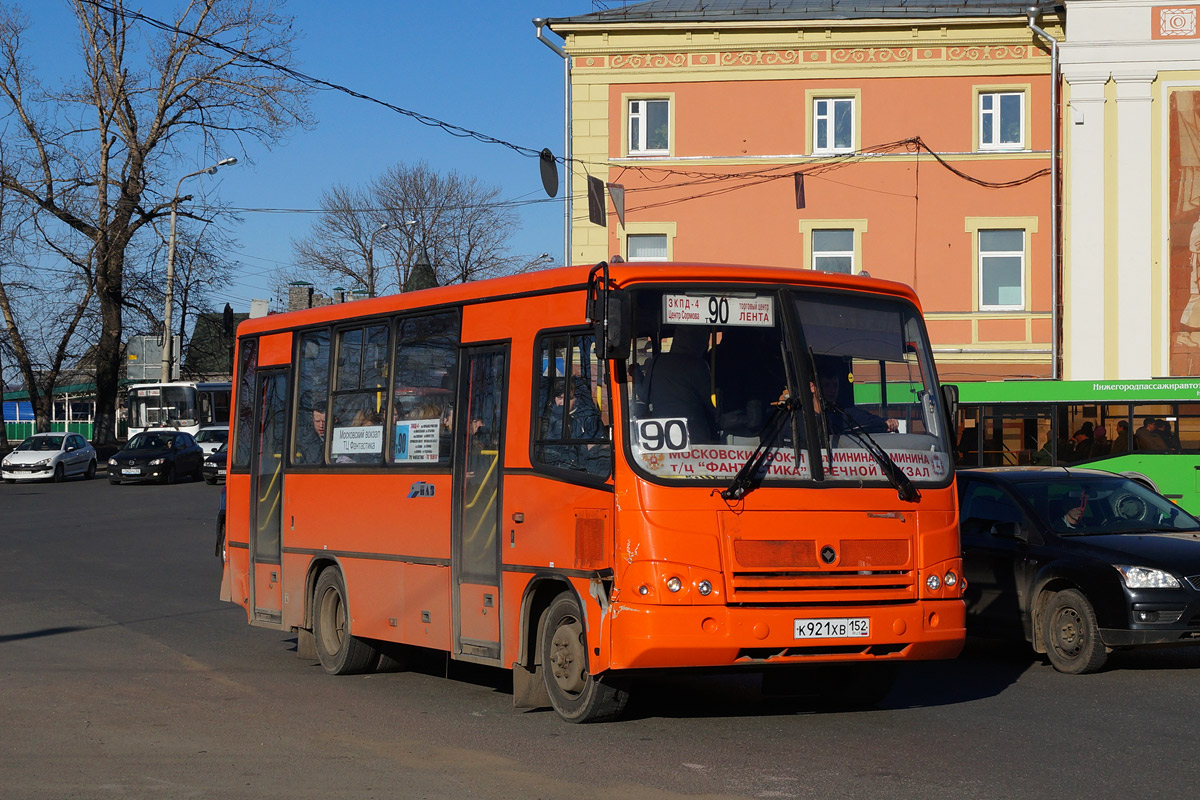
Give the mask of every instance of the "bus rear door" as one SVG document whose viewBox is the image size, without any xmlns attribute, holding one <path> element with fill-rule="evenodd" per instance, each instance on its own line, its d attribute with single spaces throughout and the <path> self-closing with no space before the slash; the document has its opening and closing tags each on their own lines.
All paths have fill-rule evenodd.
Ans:
<svg viewBox="0 0 1200 800">
<path fill-rule="evenodd" d="M 459 435 L 454 470 L 454 515 L 452 549 L 453 578 L 454 652 L 476 660 L 497 661 L 500 657 L 500 551 L 504 405 L 507 348 L 503 346 L 483 346 L 464 350 L 457 402 Z"/>
<path fill-rule="evenodd" d="M 256 377 L 253 436 L 251 452 L 251 502 L 249 508 L 249 545 L 251 562 L 249 596 L 253 624 L 272 627 L 282 623 L 281 512 L 284 473 L 282 467 L 286 444 L 288 375 L 286 370 L 260 370 Z"/>
</svg>

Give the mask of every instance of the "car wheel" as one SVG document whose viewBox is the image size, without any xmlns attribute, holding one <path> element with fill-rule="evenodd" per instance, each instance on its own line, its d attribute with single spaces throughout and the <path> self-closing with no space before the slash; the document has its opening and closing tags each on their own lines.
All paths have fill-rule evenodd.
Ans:
<svg viewBox="0 0 1200 800">
<path fill-rule="evenodd" d="M 331 567 L 324 570 L 318 579 L 314 593 L 313 616 L 313 630 L 315 646 L 320 663 L 325 671 L 334 675 L 355 674 L 367 671 L 374 665 L 378 657 L 376 649 L 366 641 L 352 635 L 345 586 L 340 570 Z"/>
<path fill-rule="evenodd" d="M 15 479 L 4 479 L 5 484 L 10 484 L 15 483 Z"/>
<path fill-rule="evenodd" d="M 1045 648 L 1052 665 L 1059 671 L 1068 674 L 1083 674 L 1100 670 L 1107 658 L 1107 650 L 1099 635 L 1099 628 L 1093 608 L 1083 594 L 1073 588 L 1056 593 L 1047 605 L 1042 620 Z"/>
<path fill-rule="evenodd" d="M 90 480 L 94 478 L 96 474 L 97 470 L 97 464 L 94 459 L 89 462 L 88 466 L 84 475 L 85 479 Z"/>
<path fill-rule="evenodd" d="M 176 475 L 174 465 L 167 465 L 166 469 L 161 480 L 165 484 L 171 485 L 176 483 Z"/>
<path fill-rule="evenodd" d="M 584 617 L 574 597 L 564 592 L 554 600 L 543 616 L 540 628 L 539 641 L 543 677 L 552 706 L 561 717 L 569 722 L 582 723 L 615 719 L 622 713 L 629 699 L 629 691 L 603 682 L 589 672 L 587 642 L 583 622 Z"/>
<path fill-rule="evenodd" d="M 61 483 L 65 478 L 65 470 L 63 465 L 61 462 L 55 466 L 54 472 L 52 480 L 56 483 Z"/>
<path fill-rule="evenodd" d="M 217 481 L 216 477 L 205 477 L 204 480 L 206 484 L 211 485 L 216 485 Z"/>
</svg>

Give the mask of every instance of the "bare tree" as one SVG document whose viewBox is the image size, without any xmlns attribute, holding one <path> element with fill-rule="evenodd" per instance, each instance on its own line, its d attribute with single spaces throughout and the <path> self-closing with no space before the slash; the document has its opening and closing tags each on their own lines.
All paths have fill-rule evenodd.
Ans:
<svg viewBox="0 0 1200 800">
<path fill-rule="evenodd" d="M 529 259 L 508 254 L 509 236 L 519 228 L 516 213 L 498 202 L 499 189 L 454 172 L 442 175 L 423 162 L 414 165 L 396 164 L 364 189 L 336 186 L 323 195 L 321 203 L 324 213 L 309 236 L 293 243 L 298 272 L 289 272 L 289 279 L 308 273 L 325 281 L 343 281 L 376 294 L 405 290 L 413 266 L 423 254 L 428 257 L 440 285 L 516 272 L 529 267 Z"/>
<path fill-rule="evenodd" d="M 182 0 L 169 29 L 152 26 L 125 8 L 125 0 L 70 0 L 80 31 L 80 78 L 55 89 L 43 88 L 22 53 L 22 36 L 29 24 L 16 8 L 0 7 L 0 108 L 6 105 L 12 122 L 3 136 L 11 157 L 0 163 L 0 183 L 65 231 L 85 241 L 101 326 L 95 349 L 97 399 L 95 440 L 106 445 L 115 439 L 115 415 L 124 326 L 123 313 L 130 303 L 126 283 L 130 254 L 145 226 L 169 212 L 180 163 L 193 170 L 198 160 L 217 160 L 225 146 L 243 147 L 251 140 L 270 146 L 294 126 L 309 124 L 306 89 L 284 74 L 208 45 L 207 41 L 230 41 L 255 58 L 289 66 L 295 35 L 290 18 L 279 13 L 276 0 Z"/>
</svg>

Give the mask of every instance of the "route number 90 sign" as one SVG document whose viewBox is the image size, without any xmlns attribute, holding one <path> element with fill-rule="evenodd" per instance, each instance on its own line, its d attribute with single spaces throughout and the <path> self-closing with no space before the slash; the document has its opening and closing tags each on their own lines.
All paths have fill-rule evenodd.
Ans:
<svg viewBox="0 0 1200 800">
<path fill-rule="evenodd" d="M 651 453 L 668 452 L 681 452 L 688 449 L 688 431 L 686 418 L 654 418 L 637 420 L 636 428 L 640 451 Z"/>
<path fill-rule="evenodd" d="M 764 327 L 774 327 L 774 298 L 770 296 L 748 296 L 705 294 L 665 294 L 663 298 L 663 320 L 664 324 Z"/>
</svg>

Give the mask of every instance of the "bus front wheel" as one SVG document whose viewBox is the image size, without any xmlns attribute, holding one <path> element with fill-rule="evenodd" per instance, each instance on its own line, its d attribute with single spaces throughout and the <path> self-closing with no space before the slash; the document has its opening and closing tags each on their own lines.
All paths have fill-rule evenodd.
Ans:
<svg viewBox="0 0 1200 800">
<path fill-rule="evenodd" d="M 577 723 L 604 721 L 618 717 L 624 709 L 629 699 L 628 691 L 603 682 L 589 672 L 586 634 L 583 623 L 584 617 L 574 597 L 564 592 L 554 600 L 543 616 L 539 637 L 542 671 L 552 707 L 564 720 Z"/>
<path fill-rule="evenodd" d="M 369 670 L 378 655 L 374 647 L 364 640 L 352 635 L 344 582 L 339 569 L 327 568 L 319 575 L 314 594 L 313 621 L 313 632 L 318 658 L 324 670 L 333 675 L 356 674 Z"/>
</svg>

